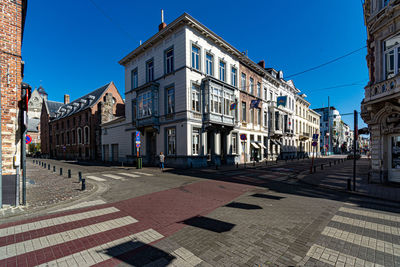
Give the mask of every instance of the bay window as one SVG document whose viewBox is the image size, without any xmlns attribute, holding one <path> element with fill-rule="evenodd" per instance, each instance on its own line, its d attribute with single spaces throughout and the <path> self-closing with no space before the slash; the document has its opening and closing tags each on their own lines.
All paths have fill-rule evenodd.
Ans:
<svg viewBox="0 0 400 267">
<path fill-rule="evenodd" d="M 211 91 L 211 112 L 222 114 L 222 90 L 217 88 L 212 88 Z"/>
<path fill-rule="evenodd" d="M 137 100 L 137 104 L 138 102 L 137 108 L 138 106 L 138 113 L 137 111 L 138 118 L 144 118 L 152 115 L 152 96 L 151 91 L 150 91 L 139 94 Z"/>
</svg>

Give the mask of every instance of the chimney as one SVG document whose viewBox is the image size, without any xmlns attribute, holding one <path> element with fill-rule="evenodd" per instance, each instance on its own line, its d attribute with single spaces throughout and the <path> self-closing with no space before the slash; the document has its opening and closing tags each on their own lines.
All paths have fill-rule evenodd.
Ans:
<svg viewBox="0 0 400 267">
<path fill-rule="evenodd" d="M 265 68 L 265 62 L 266 61 L 262 60 L 258 62 L 258 65 L 262 67 L 264 70 Z"/>
<path fill-rule="evenodd" d="M 69 104 L 70 102 L 70 96 L 67 94 L 65 94 L 64 97 L 64 104 Z"/>
<path fill-rule="evenodd" d="M 159 26 L 159 31 L 160 31 L 166 27 L 167 25 L 168 24 L 164 23 L 164 12 L 162 8 L 161 13 L 161 24 Z"/>
</svg>

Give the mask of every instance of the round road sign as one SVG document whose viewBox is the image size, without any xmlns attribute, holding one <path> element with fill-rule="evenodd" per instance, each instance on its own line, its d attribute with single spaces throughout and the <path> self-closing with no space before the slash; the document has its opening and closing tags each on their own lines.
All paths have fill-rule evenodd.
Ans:
<svg viewBox="0 0 400 267">
<path fill-rule="evenodd" d="M 32 139 L 30 135 L 26 135 L 26 144 L 30 144 L 32 141 Z"/>
</svg>

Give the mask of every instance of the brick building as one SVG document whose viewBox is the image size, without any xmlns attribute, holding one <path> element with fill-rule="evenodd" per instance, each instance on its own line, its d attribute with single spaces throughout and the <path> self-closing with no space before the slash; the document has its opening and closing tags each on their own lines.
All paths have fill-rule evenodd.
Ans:
<svg viewBox="0 0 400 267">
<path fill-rule="evenodd" d="M 64 105 L 65 104 L 61 102 L 51 101 L 46 99 L 42 102 L 42 106 L 40 120 L 40 130 L 41 150 L 42 156 L 46 157 L 50 157 L 51 156 L 50 151 L 50 133 L 48 125 L 49 121 L 55 118 L 56 117 L 56 113 L 55 113 L 60 107 Z"/>
<path fill-rule="evenodd" d="M 68 94 L 64 96 L 64 104 L 54 111 L 55 103 L 44 102 L 52 106 L 42 109 L 42 117 L 43 121 L 42 126 L 42 139 L 48 139 L 48 143 L 43 148 L 43 153 L 47 153 L 51 158 L 70 159 L 93 160 L 101 159 L 101 129 L 100 124 L 113 120 L 117 116 L 124 116 L 124 102 L 113 82 L 111 82 L 77 99 L 70 103 Z M 46 115 L 49 120 L 46 120 Z"/>
<path fill-rule="evenodd" d="M 12 195 L 16 193 L 15 189 L 10 194 L 9 188 L 15 188 L 20 173 L 21 131 L 19 106 L 21 98 L 21 84 L 23 76 L 23 64 L 21 51 L 26 12 L 27 4 L 27 0 L 0 0 L 0 73 L 1 81 L 0 85 L 1 105 L 1 136 L 0 141 L 1 168 L 2 172 L 1 177 L 2 181 L 0 188 L 2 195 L 2 199 L 0 199 L 0 208 L 2 204 L 15 204 L 16 200 Z"/>
</svg>

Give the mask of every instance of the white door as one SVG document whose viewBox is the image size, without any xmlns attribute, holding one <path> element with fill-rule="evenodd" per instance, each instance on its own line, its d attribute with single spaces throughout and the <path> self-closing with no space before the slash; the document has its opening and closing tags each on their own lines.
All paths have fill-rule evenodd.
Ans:
<svg viewBox="0 0 400 267">
<path fill-rule="evenodd" d="M 391 135 L 390 137 L 389 135 L 388 146 L 388 178 L 389 182 L 400 182 L 400 135 Z"/>
</svg>

